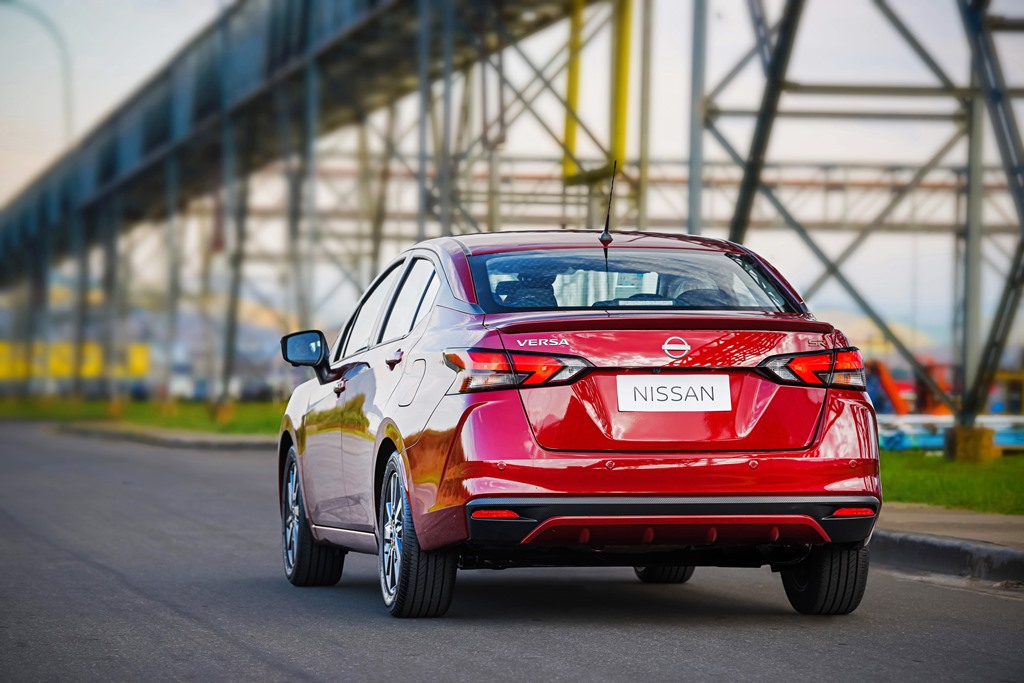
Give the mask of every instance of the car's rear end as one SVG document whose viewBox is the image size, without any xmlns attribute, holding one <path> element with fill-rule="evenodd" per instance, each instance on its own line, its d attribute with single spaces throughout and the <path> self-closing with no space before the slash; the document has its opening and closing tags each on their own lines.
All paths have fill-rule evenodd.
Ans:
<svg viewBox="0 0 1024 683">
<path fill-rule="evenodd" d="M 657 577 L 681 577 L 693 565 L 762 566 L 784 569 L 788 594 L 801 612 L 851 612 L 864 588 L 857 569 L 866 577 L 866 544 L 881 504 L 875 420 L 865 392 L 862 358 L 838 330 L 810 316 L 791 288 L 758 257 L 732 244 L 707 240 L 645 239 L 601 249 L 594 237 L 594 246 L 575 243 L 560 249 L 477 249 L 468 256 L 488 341 L 484 347 L 448 349 L 444 360 L 455 376 L 448 398 L 461 412 L 431 515 L 437 543 L 460 541 L 463 566 L 508 566 L 538 564 L 613 564 L 638 566 Z M 847 567 L 843 589 L 814 587 L 820 571 L 837 572 L 838 563 Z"/>
</svg>

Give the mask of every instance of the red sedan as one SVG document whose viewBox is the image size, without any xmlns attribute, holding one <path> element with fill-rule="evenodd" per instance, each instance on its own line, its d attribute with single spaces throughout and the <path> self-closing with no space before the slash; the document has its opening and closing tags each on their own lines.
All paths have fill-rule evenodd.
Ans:
<svg viewBox="0 0 1024 683">
<path fill-rule="evenodd" d="M 279 459 L 284 567 L 293 585 L 332 585 L 340 579 L 347 551 L 377 554 L 384 603 L 394 616 L 440 616 L 451 605 L 457 570 L 550 565 L 632 566 L 642 582 L 668 584 L 689 581 L 695 566 L 771 567 L 778 572 L 793 608 L 809 615 L 853 612 L 863 597 L 868 573 L 868 541 L 881 505 L 876 418 L 866 395 L 862 358 L 840 331 L 812 316 L 796 291 L 765 261 L 739 244 L 705 238 L 617 232 L 606 246 L 591 232 L 477 234 L 425 241 L 397 257 L 372 284 L 332 346 L 319 331 L 298 332 L 282 339 L 283 356 L 294 365 L 311 366 L 317 376 L 294 390 L 282 422 Z"/>
</svg>

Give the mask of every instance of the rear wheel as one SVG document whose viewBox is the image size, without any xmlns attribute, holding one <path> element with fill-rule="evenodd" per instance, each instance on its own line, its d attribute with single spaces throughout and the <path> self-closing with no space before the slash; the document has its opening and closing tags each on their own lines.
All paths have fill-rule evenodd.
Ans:
<svg viewBox="0 0 1024 683">
<path fill-rule="evenodd" d="M 639 580 L 644 583 L 655 584 L 675 584 L 684 583 L 690 579 L 694 571 L 694 566 L 680 566 L 667 565 L 663 566 L 635 566 L 634 570 Z"/>
<path fill-rule="evenodd" d="M 783 584 L 788 598 L 794 609 L 802 614 L 827 615 L 848 614 L 855 610 L 862 600 L 867 582 L 869 563 L 869 551 L 867 547 L 851 549 L 825 545 L 813 548 L 808 558 L 794 566 L 781 571 Z"/>
<path fill-rule="evenodd" d="M 449 608 L 453 598 L 457 567 L 455 554 L 443 551 L 427 552 L 420 548 L 401 474 L 399 455 L 395 452 L 390 458 L 384 475 L 379 514 L 380 539 L 378 561 L 381 588 L 386 607 L 393 617 L 437 617 L 443 615 Z"/>
<path fill-rule="evenodd" d="M 306 516 L 295 449 L 291 448 L 286 461 L 282 486 L 282 550 L 286 577 L 294 586 L 331 586 L 338 582 L 342 574 L 346 552 L 336 547 L 319 544 L 314 539 Z"/>
</svg>

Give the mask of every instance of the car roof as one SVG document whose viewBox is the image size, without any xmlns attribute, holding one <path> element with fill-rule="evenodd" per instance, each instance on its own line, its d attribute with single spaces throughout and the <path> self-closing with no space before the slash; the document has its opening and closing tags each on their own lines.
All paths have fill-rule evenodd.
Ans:
<svg viewBox="0 0 1024 683">
<path fill-rule="evenodd" d="M 456 242 L 466 254 L 471 256 L 501 252 L 570 248 L 598 248 L 602 246 L 598 239 L 600 230 L 549 230 L 545 231 L 522 231 L 468 234 L 447 238 Z M 729 241 L 700 236 L 628 231 L 612 231 L 611 249 L 626 247 L 637 248 L 658 248 L 681 249 L 735 253 L 744 253 L 743 248 Z"/>
</svg>

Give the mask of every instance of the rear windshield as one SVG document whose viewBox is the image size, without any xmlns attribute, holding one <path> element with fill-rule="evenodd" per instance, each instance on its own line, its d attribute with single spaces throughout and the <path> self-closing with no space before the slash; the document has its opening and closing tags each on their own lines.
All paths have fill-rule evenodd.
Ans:
<svg viewBox="0 0 1024 683">
<path fill-rule="evenodd" d="M 769 275 L 760 271 L 752 260 L 743 255 L 703 251 L 619 248 L 606 250 L 602 249 L 509 252 L 477 256 L 469 258 L 481 305 L 488 311 L 627 308 L 634 309 L 668 308 L 690 310 L 740 310 L 796 312 L 796 305 L 784 296 Z"/>
</svg>

